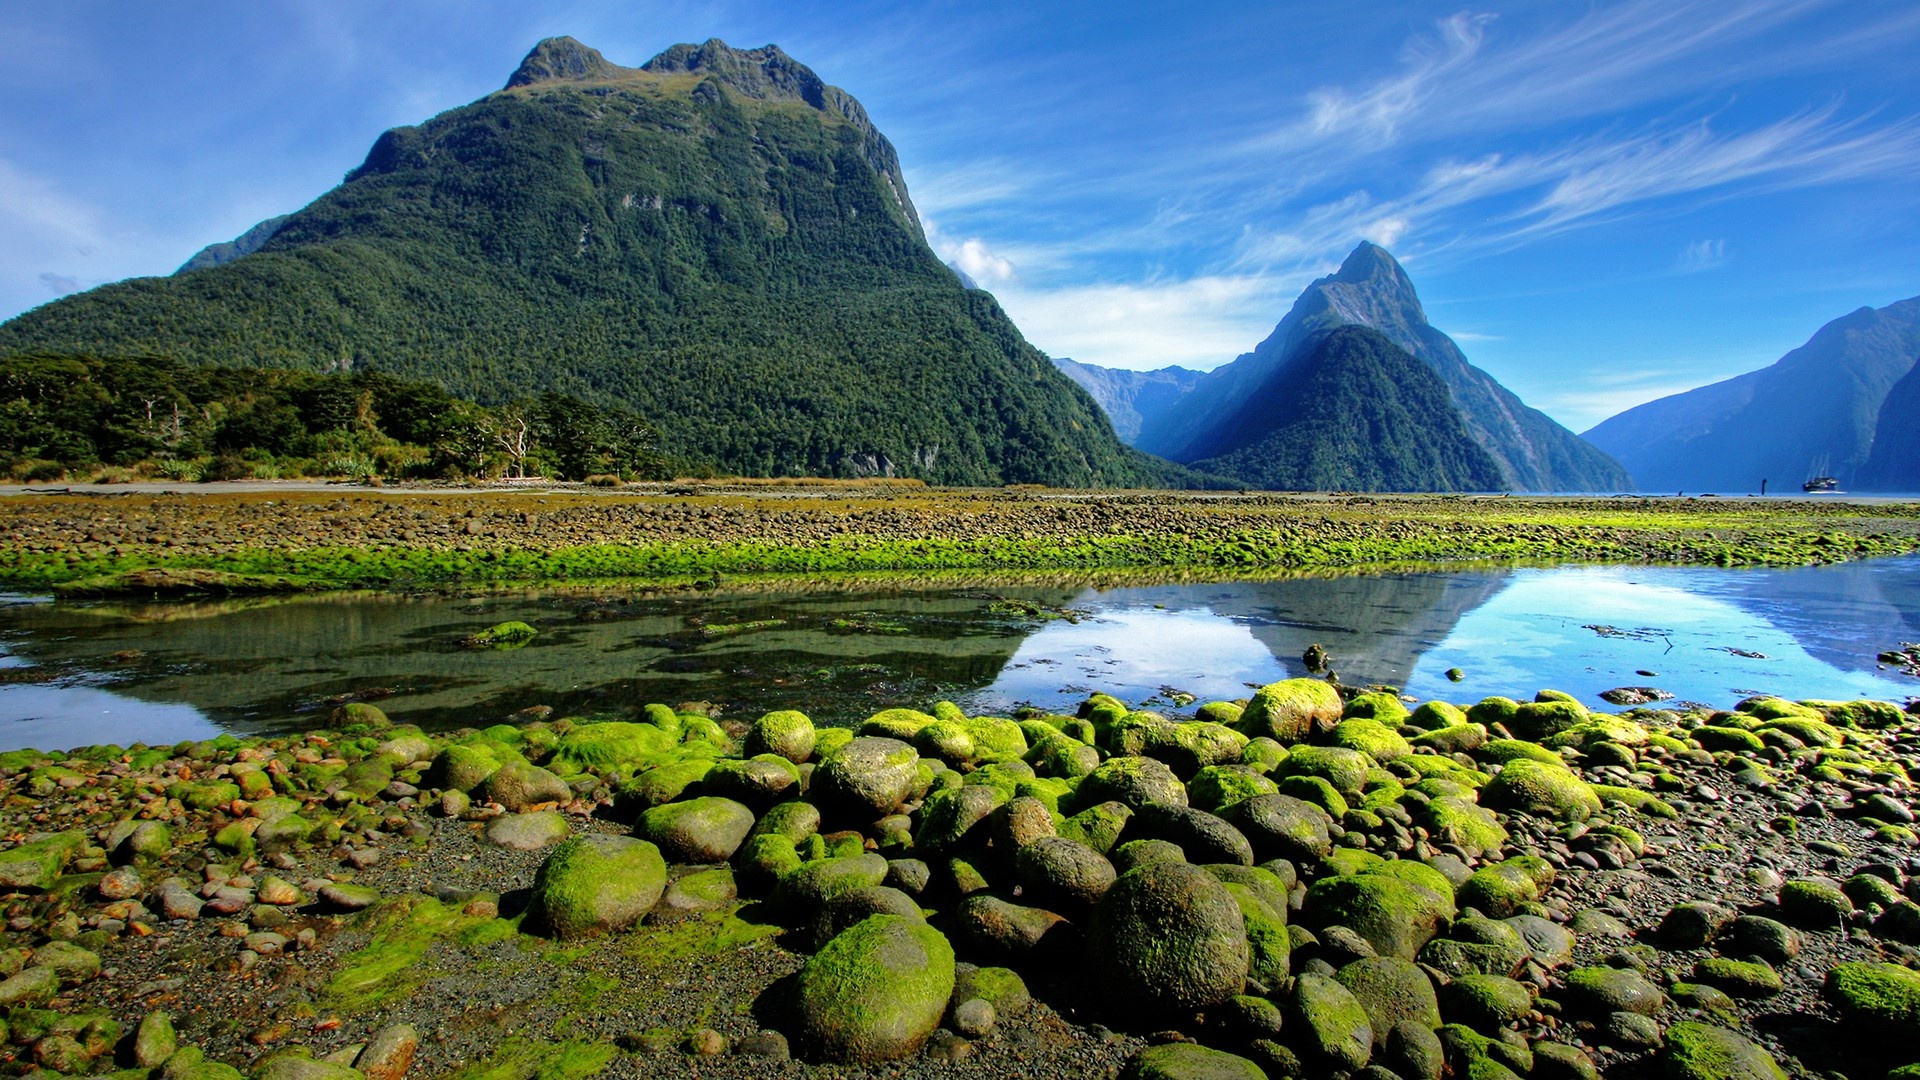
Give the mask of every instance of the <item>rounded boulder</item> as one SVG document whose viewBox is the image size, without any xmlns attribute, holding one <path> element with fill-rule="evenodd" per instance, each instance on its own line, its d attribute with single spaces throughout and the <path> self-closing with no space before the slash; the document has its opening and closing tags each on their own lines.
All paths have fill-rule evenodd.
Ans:
<svg viewBox="0 0 1920 1080">
<path fill-rule="evenodd" d="M 1241 909 L 1222 882 L 1201 868 L 1182 863 L 1156 863 L 1135 869 L 1120 877 L 1095 906 L 1090 927 L 1090 951 L 1097 975 L 1114 999 L 1127 1009 L 1150 1015 L 1188 1012 L 1216 1005 L 1244 991 L 1251 954 Z"/>
<path fill-rule="evenodd" d="M 822 1059 L 847 1064 L 864 1064 L 901 1059 L 916 1052 L 937 1027 L 948 1006 L 955 982 L 955 961 L 951 944 L 936 930 L 898 915 L 873 915 L 834 937 L 804 964 L 797 976 L 794 993 L 795 1015 L 802 1041 Z"/>
</svg>

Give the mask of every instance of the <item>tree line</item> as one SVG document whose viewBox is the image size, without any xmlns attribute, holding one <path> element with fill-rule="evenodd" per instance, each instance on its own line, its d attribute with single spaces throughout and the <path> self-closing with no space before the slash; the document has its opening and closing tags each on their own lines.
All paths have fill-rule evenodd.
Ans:
<svg viewBox="0 0 1920 1080">
<path fill-rule="evenodd" d="M 551 391 L 490 407 L 457 397 L 438 385 L 371 370 L 330 373 L 268 368 L 198 367 L 163 358 L 114 358 L 29 352 L 0 358 L 0 470 L 18 481 L 46 481 L 66 478 L 216 480 L 316 477 L 446 479 L 542 476 L 575 481 L 598 476 L 641 479 L 673 476 L 676 464 L 661 454 L 656 430 L 634 410 Z"/>
</svg>

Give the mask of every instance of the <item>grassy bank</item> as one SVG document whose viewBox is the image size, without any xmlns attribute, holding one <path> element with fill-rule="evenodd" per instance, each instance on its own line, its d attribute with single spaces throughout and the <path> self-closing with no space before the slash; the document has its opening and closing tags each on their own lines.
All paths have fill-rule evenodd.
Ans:
<svg viewBox="0 0 1920 1080">
<path fill-rule="evenodd" d="M 1920 550 L 1920 506 L 1791 501 L 1220 495 L 1020 491 L 862 491 L 839 489 L 645 496 L 562 492 L 420 492 L 31 495 L 0 499 L 0 587 L 76 593 L 229 592 L 624 579 L 666 582 L 746 575 L 942 571 L 1162 570 L 1221 573 L 1460 561 L 1648 562 L 1732 566 L 1796 566 Z"/>
</svg>

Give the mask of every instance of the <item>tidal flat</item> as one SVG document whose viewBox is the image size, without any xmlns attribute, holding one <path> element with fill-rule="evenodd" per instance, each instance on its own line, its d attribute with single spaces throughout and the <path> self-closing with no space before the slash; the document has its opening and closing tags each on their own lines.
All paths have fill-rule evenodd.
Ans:
<svg viewBox="0 0 1920 1080">
<path fill-rule="evenodd" d="M 1561 498 L 989 490 L 839 485 L 776 487 L 687 485 L 638 493 L 573 490 L 227 491 L 209 484 L 194 492 L 52 493 L 0 498 L 0 587 L 78 595 L 139 595 L 615 580 L 691 583 L 728 576 L 1097 570 L 1225 576 L 1479 560 L 1796 566 L 1920 550 L 1920 504 L 1729 498 Z"/>
<path fill-rule="evenodd" d="M 703 702 L 629 704 L 584 717 L 537 706 L 426 731 L 350 701 L 296 733 L 0 754 L 0 991 L 7 1072 L 203 1080 L 623 1076 L 1635 1077 L 1909 1076 L 1920 1055 L 1920 837 L 1914 830 L 1920 718 L 1899 703 L 1784 695 L 1595 707 L 1550 687 L 1414 701 L 1393 689 L 1297 676 L 1222 700 L 1140 702 L 1105 693 L 994 716 L 944 700 L 897 699 L 848 724 L 814 724 L 805 699 L 737 715 Z M 1209 580 L 1319 568 L 1500 561 L 1796 566 L 1920 550 L 1914 507 L 1720 500 L 1429 499 L 918 491 L 700 492 L 655 497 L 557 492 L 30 496 L 0 501 L 0 561 L 8 587 L 77 597 L 631 580 L 698 594 L 766 574 L 1079 571 Z"/>
</svg>

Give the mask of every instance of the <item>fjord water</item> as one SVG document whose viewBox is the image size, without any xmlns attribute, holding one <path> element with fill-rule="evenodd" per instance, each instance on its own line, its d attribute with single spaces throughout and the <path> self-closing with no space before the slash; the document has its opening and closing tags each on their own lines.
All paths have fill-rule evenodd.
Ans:
<svg viewBox="0 0 1920 1080">
<path fill-rule="evenodd" d="M 1324 646 L 1343 682 L 1400 685 L 1409 696 L 1460 701 L 1560 688 L 1599 708 L 1605 689 L 1640 684 L 1722 708 L 1750 694 L 1903 700 L 1920 693 L 1920 680 L 1875 665 L 1876 653 L 1920 638 L 1920 555 L 1796 570 L 1575 566 L 1114 587 L 881 588 L 855 581 L 804 590 L 653 596 L 627 591 L 535 591 L 454 597 L 354 595 L 184 603 L 68 603 L 16 596 L 0 606 L 0 748 L 170 742 L 213 735 L 308 729 L 341 700 L 373 700 L 396 720 L 438 729 L 497 722 L 528 706 L 548 705 L 559 715 L 627 716 L 647 702 L 711 701 L 746 719 L 772 708 L 798 707 L 825 723 L 854 723 L 880 708 L 950 698 L 973 712 L 1006 712 L 1023 703 L 1068 711 L 1092 689 L 1172 712 L 1184 701 L 1244 697 L 1252 686 L 1305 672 L 1299 657 L 1310 643 Z M 522 649 L 462 649 L 459 639 L 508 618 L 534 623 L 540 634 Z"/>
</svg>

